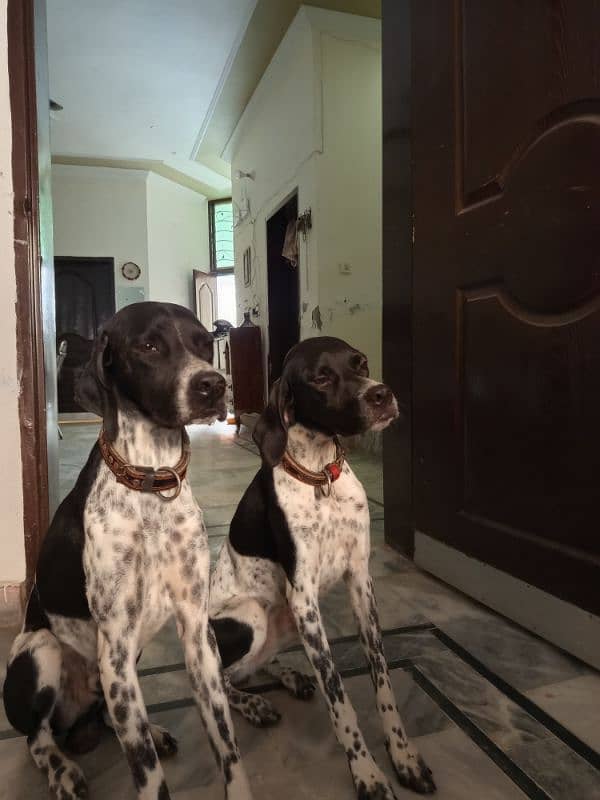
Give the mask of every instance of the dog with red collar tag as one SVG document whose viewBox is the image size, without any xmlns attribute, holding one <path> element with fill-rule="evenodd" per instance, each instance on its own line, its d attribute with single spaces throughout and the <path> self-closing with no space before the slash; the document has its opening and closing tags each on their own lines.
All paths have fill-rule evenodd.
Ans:
<svg viewBox="0 0 600 800">
<path fill-rule="evenodd" d="M 325 698 L 336 736 L 346 752 L 357 795 L 363 800 L 394 800 L 393 787 L 371 755 L 333 659 L 321 617 L 319 598 L 341 580 L 345 580 L 375 686 L 376 702 L 390 759 L 401 784 L 422 794 L 435 791 L 433 776 L 415 747 L 407 739 L 394 696 L 383 649 L 373 585 L 369 574 L 370 532 L 368 503 L 365 491 L 344 456 L 338 437 L 383 429 L 399 416 L 397 402 L 389 387 L 370 378 L 366 356 L 346 343 L 331 337 L 315 337 L 297 345 L 287 354 L 281 378 L 273 387 L 268 405 L 257 423 L 253 436 L 260 450 L 262 466 L 245 493 L 232 520 L 229 537 L 220 552 L 211 577 L 210 616 L 224 664 L 231 706 L 257 726 L 276 723 L 280 714 L 266 698 L 243 691 L 235 686 L 261 667 L 272 673 L 296 698 L 310 699 L 317 683 Z M 314 679 L 283 665 L 279 655 L 299 637 L 314 671 Z"/>
</svg>

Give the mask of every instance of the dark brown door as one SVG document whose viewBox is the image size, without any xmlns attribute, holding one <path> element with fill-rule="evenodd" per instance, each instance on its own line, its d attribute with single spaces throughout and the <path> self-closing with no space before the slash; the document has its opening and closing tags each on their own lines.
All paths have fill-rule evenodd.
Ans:
<svg viewBox="0 0 600 800">
<path fill-rule="evenodd" d="M 283 207 L 267 220 L 267 248 L 269 331 L 268 353 L 269 375 L 269 386 L 280 377 L 285 356 L 290 348 L 299 341 L 300 330 L 299 321 L 300 317 L 299 306 L 299 264 L 291 261 L 283 255 L 288 225 L 294 225 L 298 215 L 298 195 L 294 195 Z"/>
<path fill-rule="evenodd" d="M 77 373 L 89 359 L 94 341 L 101 325 L 115 313 L 114 263 L 112 258 L 57 258 L 55 260 L 55 283 L 57 350 L 66 349 L 66 357 L 59 359 L 60 368 L 58 372 L 58 403 L 60 412 L 77 412 L 83 410 L 74 400 L 74 386 Z"/>
<path fill-rule="evenodd" d="M 569 3 L 556 0 L 512 0 L 449 2 L 421 0 L 412 4 L 412 165 L 414 232 L 412 283 L 412 420 L 414 526 L 421 532 L 594 613 L 600 612 L 600 243 L 600 4 L 591 0 Z"/>
</svg>

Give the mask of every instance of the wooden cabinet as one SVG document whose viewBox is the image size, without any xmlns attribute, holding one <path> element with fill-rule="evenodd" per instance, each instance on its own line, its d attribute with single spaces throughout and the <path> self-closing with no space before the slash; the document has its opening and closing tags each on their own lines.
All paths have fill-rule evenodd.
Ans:
<svg viewBox="0 0 600 800">
<path fill-rule="evenodd" d="M 239 427 L 241 413 L 261 413 L 264 408 L 264 380 L 261 335 L 261 329 L 254 325 L 249 325 L 231 329 L 229 333 L 234 412 Z"/>
</svg>

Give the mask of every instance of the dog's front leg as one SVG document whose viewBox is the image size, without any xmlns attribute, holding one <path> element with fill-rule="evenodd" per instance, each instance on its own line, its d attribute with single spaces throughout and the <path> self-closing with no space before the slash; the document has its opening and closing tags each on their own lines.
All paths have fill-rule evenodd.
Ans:
<svg viewBox="0 0 600 800">
<path fill-rule="evenodd" d="M 393 800 L 395 796 L 392 787 L 383 773 L 378 767 L 368 749 L 358 725 L 357 717 L 334 664 L 319 610 L 317 594 L 312 587 L 306 591 L 307 587 L 300 585 L 293 588 L 289 601 L 306 654 L 313 667 L 318 683 L 325 698 L 336 736 L 346 753 L 359 800 Z"/>
<path fill-rule="evenodd" d="M 123 625 L 114 622 L 100 625 L 98 629 L 98 657 L 100 676 L 106 702 L 115 731 L 129 764 L 140 800 L 169 800 L 169 794 L 152 736 L 136 670 L 137 649 L 133 641 L 124 635 Z M 120 618 L 127 620 L 127 614 Z"/>
<path fill-rule="evenodd" d="M 187 670 L 195 700 L 225 783 L 227 800 L 251 800 L 251 792 L 237 744 L 224 684 L 217 642 L 208 619 L 209 571 L 209 552 L 203 527 L 197 536 L 193 536 L 181 550 L 182 562 L 170 576 L 168 587 L 175 610 L 178 632 L 182 642 Z"/>
<path fill-rule="evenodd" d="M 361 642 L 370 667 L 371 677 L 375 688 L 377 708 L 384 728 L 386 747 L 399 779 L 404 786 L 420 793 L 430 793 L 436 791 L 431 772 L 416 749 L 408 741 L 399 713 L 394 694 L 384 653 L 376 601 L 372 581 L 366 568 L 346 576 L 353 610 L 358 623 Z"/>
</svg>

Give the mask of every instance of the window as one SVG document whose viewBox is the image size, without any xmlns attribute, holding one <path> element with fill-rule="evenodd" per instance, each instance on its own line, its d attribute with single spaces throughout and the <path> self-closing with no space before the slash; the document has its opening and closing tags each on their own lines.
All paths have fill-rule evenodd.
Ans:
<svg viewBox="0 0 600 800">
<path fill-rule="evenodd" d="M 233 210 L 231 199 L 209 201 L 209 231 L 210 253 L 210 268 L 212 273 L 217 275 L 217 314 L 219 319 L 224 319 L 235 325 L 237 313 L 235 290 L 234 265 Z"/>
<path fill-rule="evenodd" d="M 233 270 L 234 264 L 233 219 L 233 208 L 231 199 L 209 201 L 209 224 L 210 256 L 211 272 L 219 272 L 226 270 Z"/>
</svg>

